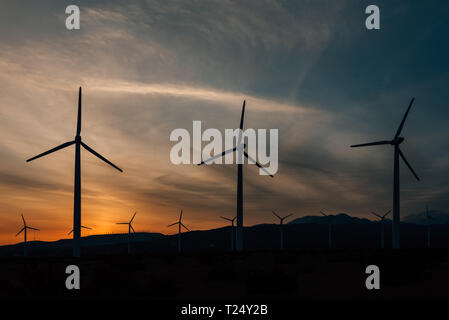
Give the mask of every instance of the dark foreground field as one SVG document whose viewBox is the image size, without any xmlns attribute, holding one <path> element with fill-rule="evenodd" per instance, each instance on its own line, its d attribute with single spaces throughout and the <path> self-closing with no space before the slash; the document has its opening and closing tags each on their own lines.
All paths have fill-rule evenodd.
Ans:
<svg viewBox="0 0 449 320">
<path fill-rule="evenodd" d="M 89 298 L 95 299 L 110 298 L 155 299 L 169 300 L 222 299 L 268 299 L 272 300 L 313 299 L 449 299 L 449 249 L 419 249 L 394 251 L 386 250 L 337 249 L 332 251 L 324 250 L 253 251 L 241 253 L 219 252 L 203 252 L 179 254 L 173 253 L 149 253 L 128 256 L 118 254 L 76 259 L 68 258 L 0 257 L 0 298 L 56 299 Z M 65 267 L 73 263 L 81 269 L 81 289 L 68 291 L 65 286 Z M 373 264 L 378 265 L 381 271 L 381 289 L 368 291 L 365 287 L 365 267 Z"/>
</svg>

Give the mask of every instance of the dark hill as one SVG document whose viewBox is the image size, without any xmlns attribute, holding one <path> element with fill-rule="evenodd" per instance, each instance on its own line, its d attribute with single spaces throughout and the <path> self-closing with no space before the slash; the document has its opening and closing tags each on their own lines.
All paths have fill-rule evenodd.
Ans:
<svg viewBox="0 0 449 320">
<path fill-rule="evenodd" d="M 432 220 L 432 224 L 449 224 L 449 213 L 443 212 L 444 211 L 433 210 L 429 210 L 429 215 L 433 218 Z M 416 224 L 421 225 L 427 225 L 427 220 L 425 211 L 422 212 L 405 216 L 403 220 L 404 222 Z"/>
<path fill-rule="evenodd" d="M 365 218 L 352 217 L 344 213 L 340 213 L 336 215 L 329 215 L 329 217 L 321 216 L 306 216 L 298 218 L 288 223 L 291 224 L 302 224 L 306 223 L 323 224 L 327 224 L 330 218 L 333 224 L 368 224 L 377 223 L 374 221 L 372 221 Z"/>
</svg>

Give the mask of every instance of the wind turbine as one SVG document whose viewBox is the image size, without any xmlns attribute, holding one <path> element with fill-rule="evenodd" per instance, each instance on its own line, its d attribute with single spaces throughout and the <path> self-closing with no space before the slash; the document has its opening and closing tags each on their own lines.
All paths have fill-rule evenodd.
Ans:
<svg viewBox="0 0 449 320">
<path fill-rule="evenodd" d="M 427 247 L 430 248 L 431 246 L 431 225 L 433 219 L 434 219 L 429 213 L 428 206 L 426 203 L 426 209 L 427 227 Z"/>
<path fill-rule="evenodd" d="M 331 216 L 327 214 L 322 211 L 319 212 L 324 216 L 328 218 L 328 242 L 329 248 L 332 248 L 332 218 Z"/>
<path fill-rule="evenodd" d="M 247 154 L 245 150 L 246 146 L 243 141 L 242 133 L 243 131 L 244 116 L 246 100 L 243 101 L 240 125 L 240 129 L 236 146 L 232 149 L 227 150 L 221 153 L 201 162 L 197 165 L 202 165 L 206 163 L 210 162 L 232 152 L 237 152 L 238 165 L 237 182 L 237 222 L 236 243 L 236 247 L 237 251 L 243 251 L 243 156 L 255 164 L 268 175 L 273 178 L 275 176 L 272 175 L 263 167 L 255 160 Z"/>
<path fill-rule="evenodd" d="M 25 161 L 29 162 L 59 150 L 75 144 L 75 168 L 74 191 L 74 212 L 73 235 L 73 257 L 80 257 L 80 247 L 81 225 L 81 146 L 94 155 L 121 172 L 123 172 L 121 169 L 92 149 L 82 141 L 80 134 L 81 132 L 81 102 L 82 90 L 80 86 L 79 90 L 78 109 L 77 126 L 76 135 L 74 140 L 62 144 L 56 147 L 38 155 Z"/>
<path fill-rule="evenodd" d="M 87 229 L 91 230 L 92 228 L 84 226 L 81 226 L 81 228 Z M 73 234 L 73 229 L 68 233 L 69 236 L 72 232 Z"/>
<path fill-rule="evenodd" d="M 132 226 L 132 223 L 135 217 L 137 212 L 135 212 L 132 218 L 129 222 L 125 222 L 117 223 L 116 224 L 128 225 L 128 254 L 132 253 L 131 252 L 131 229 L 135 234 L 135 231 Z"/>
<path fill-rule="evenodd" d="M 394 175 L 393 198 L 393 233 L 393 249 L 400 249 L 400 190 L 399 167 L 399 158 L 400 156 L 407 166 L 418 181 L 420 180 L 415 172 L 400 149 L 399 145 L 404 142 L 404 138 L 400 136 L 401 132 L 403 128 L 404 124 L 415 98 L 412 98 L 407 110 L 397 130 L 395 135 L 392 140 L 386 140 L 367 143 L 354 145 L 351 145 L 351 147 L 359 147 L 381 145 L 390 145 L 394 146 Z"/>
<path fill-rule="evenodd" d="M 39 229 L 27 226 L 26 222 L 22 213 L 21 215 L 23 222 L 24 226 L 23 227 L 16 235 L 17 237 L 20 233 L 24 232 L 24 256 L 27 256 L 27 229 L 36 230 L 36 231 L 40 231 Z"/>
<path fill-rule="evenodd" d="M 294 214 L 290 214 L 286 216 L 282 217 L 280 217 L 273 209 L 272 212 L 278 219 L 279 217 L 280 223 L 280 249 L 283 250 L 284 248 L 284 243 L 283 226 L 283 221 L 287 218 L 293 215 Z"/>
<path fill-rule="evenodd" d="M 384 215 L 380 215 L 375 212 L 371 212 L 371 213 L 379 218 L 380 218 L 381 238 L 381 247 L 383 250 L 384 246 L 384 221 L 386 217 L 391 211 L 392 210 L 388 210 Z"/>
<path fill-rule="evenodd" d="M 167 226 L 170 227 L 174 225 L 178 225 L 178 252 L 181 253 L 181 226 L 185 228 L 186 230 L 191 231 L 183 224 L 182 223 L 182 215 L 183 211 L 181 208 L 180 216 L 178 221 Z"/>
<path fill-rule="evenodd" d="M 231 219 L 226 217 L 221 216 L 221 218 L 230 222 L 231 222 L 231 251 L 233 251 L 235 250 L 234 237 L 234 222 L 237 217 L 237 216 Z"/>
</svg>

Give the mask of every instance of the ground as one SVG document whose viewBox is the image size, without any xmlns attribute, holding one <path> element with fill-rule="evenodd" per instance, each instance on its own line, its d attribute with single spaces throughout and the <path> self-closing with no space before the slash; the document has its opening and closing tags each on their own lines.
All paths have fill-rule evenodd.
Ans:
<svg viewBox="0 0 449 320">
<path fill-rule="evenodd" d="M 382 250 L 378 249 L 364 249 L 350 250 L 337 249 L 333 250 L 291 250 L 249 251 L 241 253 L 223 252 L 170 253 L 124 254 L 115 254 L 84 257 L 80 259 L 68 258 L 0 257 L 0 298 L 68 298 L 137 298 L 141 299 L 182 300 L 196 299 L 207 300 L 252 299 L 287 300 L 308 299 L 447 299 L 449 283 L 449 249 Z M 65 286 L 65 268 L 73 263 L 81 269 L 81 290 L 67 290 Z M 380 269 L 381 290 L 367 290 L 365 286 L 367 265 L 377 265 Z"/>
</svg>

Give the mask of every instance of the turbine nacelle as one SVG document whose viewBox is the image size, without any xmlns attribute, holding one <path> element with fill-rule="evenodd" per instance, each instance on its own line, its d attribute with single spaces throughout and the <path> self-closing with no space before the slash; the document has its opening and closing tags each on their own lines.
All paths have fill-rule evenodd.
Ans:
<svg viewBox="0 0 449 320">
<path fill-rule="evenodd" d="M 399 137 L 391 141 L 391 145 L 398 145 L 404 142 L 405 138 L 403 137 Z"/>
<path fill-rule="evenodd" d="M 247 146 L 245 143 L 243 143 L 239 144 L 236 148 L 238 150 L 242 152 L 245 150 L 246 150 Z"/>
</svg>

